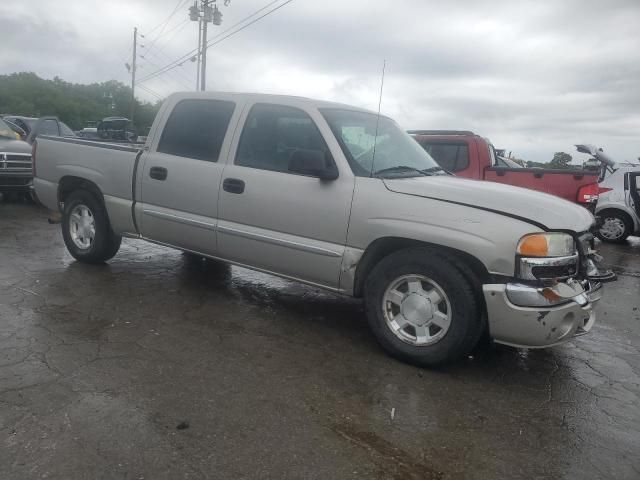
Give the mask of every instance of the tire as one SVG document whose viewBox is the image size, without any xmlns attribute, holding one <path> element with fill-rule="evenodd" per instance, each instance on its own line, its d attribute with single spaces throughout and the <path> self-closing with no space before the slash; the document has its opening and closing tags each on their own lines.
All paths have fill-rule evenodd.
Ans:
<svg viewBox="0 0 640 480">
<path fill-rule="evenodd" d="M 70 194 L 64 203 L 64 210 L 62 218 L 62 230 L 64 241 L 69 252 L 75 259 L 81 262 L 95 264 L 103 263 L 111 258 L 118 252 L 122 238 L 114 234 L 111 228 L 106 210 L 102 202 L 92 193 L 86 190 L 76 190 Z"/>
<path fill-rule="evenodd" d="M 365 286 L 365 310 L 370 327 L 381 346 L 391 355 L 401 360 L 421 366 L 436 366 L 451 362 L 470 352 L 481 336 L 483 329 L 482 313 L 472 281 L 465 276 L 455 260 L 429 248 L 412 248 L 395 252 L 381 260 L 374 268 L 368 277 Z"/>
<path fill-rule="evenodd" d="M 598 213 L 598 216 L 602 217 L 603 221 L 602 225 L 596 233 L 597 237 L 604 242 L 615 243 L 623 243 L 633 232 L 633 222 L 629 215 L 624 212 L 617 210 L 604 210 Z"/>
</svg>

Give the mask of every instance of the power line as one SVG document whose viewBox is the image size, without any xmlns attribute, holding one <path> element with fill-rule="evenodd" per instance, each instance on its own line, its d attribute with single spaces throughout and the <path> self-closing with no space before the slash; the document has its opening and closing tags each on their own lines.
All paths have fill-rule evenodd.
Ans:
<svg viewBox="0 0 640 480">
<path fill-rule="evenodd" d="M 177 24 L 172 28 L 163 33 L 163 35 L 167 35 L 172 32 L 181 27 L 178 31 L 174 33 L 174 35 L 168 38 L 167 41 L 175 37 L 176 34 L 183 30 L 186 25 L 189 21 L 189 18 L 187 18 L 178 24 Z M 159 36 L 158 39 L 160 38 Z"/>
<path fill-rule="evenodd" d="M 162 100 L 164 97 L 159 94 L 153 90 L 145 86 L 140 86 L 138 87 L 144 91 L 145 91 L 153 96 L 155 96 L 158 100 Z"/>
<path fill-rule="evenodd" d="M 190 79 L 179 78 L 177 75 L 176 77 L 172 77 L 176 82 L 180 83 L 185 86 L 186 86 L 187 89 L 191 89 Z M 157 64 L 153 62 L 144 56 L 141 56 L 144 61 L 152 66 L 156 68 L 160 68 Z M 174 71 L 170 73 L 173 73 L 178 74 L 179 71 Z"/>
<path fill-rule="evenodd" d="M 142 82 L 164 73 L 182 64 L 191 56 L 199 50 L 195 49 L 189 52 L 185 55 L 167 65 L 161 70 L 151 73 L 138 81 Z M 269 3 L 255 12 L 235 24 L 223 32 L 213 37 L 211 41 L 213 45 L 215 39 L 223 35 L 244 22 L 253 17 L 270 6 L 281 0 L 274 0 Z M 288 1 L 277 7 L 271 10 L 261 17 L 257 19 L 252 23 L 275 11 L 285 5 L 291 2 L 293 0 L 288 0 Z"/>
<path fill-rule="evenodd" d="M 182 82 L 190 85 L 192 83 L 192 79 L 181 70 L 179 69 L 167 72 L 169 75 L 173 74 L 176 76 L 172 77 Z M 155 70 L 161 68 L 157 63 L 153 62 L 148 58 L 144 55 L 140 55 L 140 58 L 146 63 L 143 65 L 150 64 Z M 156 55 L 152 52 L 153 57 L 161 62 L 166 61 Z M 186 88 L 192 88 L 190 86 Z"/>
<path fill-rule="evenodd" d="M 152 62 L 151 63 L 147 57 L 148 53 L 161 62 L 167 61 L 167 59 L 171 61 L 171 57 L 157 46 L 153 51 L 145 50 L 144 54 L 139 55 L 142 59 L 148 61 L 158 70 L 162 68 L 156 64 Z M 172 72 L 185 79 L 187 83 L 191 83 L 192 79 L 181 70 L 176 70 Z M 166 59 L 160 57 L 158 54 L 160 54 L 164 57 L 166 57 Z M 141 47 L 146 49 L 145 45 L 140 45 Z"/>
<path fill-rule="evenodd" d="M 164 20 L 148 31 L 146 35 L 148 35 L 154 31 L 160 26 L 164 25 L 163 29 L 171 18 L 174 16 L 177 11 L 191 0 L 180 0 L 170 15 Z M 120 66 L 128 61 L 131 57 L 133 48 L 130 44 L 126 54 L 118 64 Z M 188 22 L 188 19 L 185 19 L 184 21 L 178 24 L 163 34 L 165 35 L 173 31 Z M 162 32 L 151 42 L 151 46 L 162 36 Z M 139 34 L 141 38 L 145 38 L 145 35 Z"/>
<path fill-rule="evenodd" d="M 159 34 L 152 40 L 150 46 L 149 44 L 148 50 L 151 50 L 159 38 L 163 36 L 165 28 L 171 19 L 177 12 L 181 8 L 190 0 L 179 0 L 171 14 L 167 18 L 162 27 Z"/>
<path fill-rule="evenodd" d="M 229 32 L 239 25 L 245 22 L 267 8 L 281 0 L 274 0 L 235 24 L 228 29 L 213 37 L 207 44 L 207 46 L 213 46 L 238 33 L 253 24 L 290 3 L 294 0 L 288 0 L 267 12 L 236 30 L 221 38 L 219 37 Z M 140 79 L 139 82 L 143 82 L 162 74 L 182 64 L 199 49 L 194 49 L 161 69 L 146 76 Z"/>
<path fill-rule="evenodd" d="M 151 29 L 146 32 L 147 36 L 148 35 L 152 33 L 158 28 L 161 26 L 166 24 L 175 14 L 178 10 L 180 8 L 190 0 L 179 0 L 178 4 L 177 5 L 174 9 L 172 13 L 164 20 Z"/>
</svg>

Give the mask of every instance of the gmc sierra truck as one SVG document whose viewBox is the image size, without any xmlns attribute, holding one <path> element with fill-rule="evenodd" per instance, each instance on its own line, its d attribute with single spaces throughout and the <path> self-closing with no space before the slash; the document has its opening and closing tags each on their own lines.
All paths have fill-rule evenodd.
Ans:
<svg viewBox="0 0 640 480">
<path fill-rule="evenodd" d="M 493 146 L 486 138 L 469 131 L 425 130 L 410 130 L 409 132 L 420 145 L 446 170 L 460 177 L 484 180 L 527 188 L 555 195 L 583 206 L 594 212 L 598 196 L 598 187 L 599 171 L 576 169 L 567 170 L 561 169 L 525 168 L 509 160 L 497 156 Z"/>
<path fill-rule="evenodd" d="M 600 299 L 602 282 L 613 277 L 598 271 L 590 230 L 595 218 L 585 209 L 554 196 L 515 187 L 457 178 L 443 171 L 425 150 L 388 118 L 351 106 L 296 97 L 208 93 L 175 93 L 165 101 L 154 122 L 146 144 L 141 149 L 77 139 L 40 137 L 33 149 L 37 195 L 47 207 L 62 211 L 62 234 L 70 254 L 81 262 L 105 262 L 117 254 L 122 237 L 138 238 L 302 282 L 342 294 L 364 298 L 368 322 L 379 343 L 394 356 L 423 366 L 443 363 L 467 354 L 485 333 L 501 344 L 532 348 L 553 346 L 590 331 L 595 321 L 594 304 Z"/>
<path fill-rule="evenodd" d="M 15 131 L 2 119 L 0 119 L 0 194 L 4 196 L 10 196 L 14 194 L 24 194 L 31 195 L 33 188 L 32 184 L 33 178 L 31 156 L 31 148 L 29 144 L 19 139 Z"/>
</svg>

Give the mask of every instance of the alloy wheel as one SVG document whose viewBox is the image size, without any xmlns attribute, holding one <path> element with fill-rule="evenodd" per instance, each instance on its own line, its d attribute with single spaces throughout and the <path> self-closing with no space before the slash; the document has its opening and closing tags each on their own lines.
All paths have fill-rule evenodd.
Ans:
<svg viewBox="0 0 640 480">
<path fill-rule="evenodd" d="M 89 249 L 94 242 L 96 231 L 96 225 L 94 216 L 90 209 L 85 205 L 79 204 L 72 209 L 69 219 L 69 232 L 72 240 L 77 247 L 84 250 Z"/>
<path fill-rule="evenodd" d="M 388 327 L 399 339 L 409 344 L 417 346 L 427 346 L 435 343 L 442 339 L 450 328 L 452 317 L 451 303 L 441 286 L 428 277 L 420 275 L 406 275 L 393 280 L 385 292 L 382 306 L 385 320 Z"/>
</svg>

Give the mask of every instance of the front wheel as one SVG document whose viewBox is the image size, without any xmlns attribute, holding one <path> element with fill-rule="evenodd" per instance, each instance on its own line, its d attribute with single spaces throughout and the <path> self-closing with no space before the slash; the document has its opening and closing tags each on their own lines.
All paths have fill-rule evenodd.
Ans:
<svg viewBox="0 0 640 480">
<path fill-rule="evenodd" d="M 91 192 L 84 190 L 77 190 L 69 195 L 64 204 L 64 210 L 62 220 L 62 227 L 63 237 L 67 248 L 71 255 L 79 261 L 87 263 L 102 263 L 112 258 L 118 252 L 121 242 L 121 238 L 113 233 L 103 204 Z"/>
<path fill-rule="evenodd" d="M 383 259 L 372 271 L 365 286 L 365 305 L 368 322 L 378 341 L 385 350 L 397 358 L 422 366 L 433 366 L 453 361 L 467 353 L 476 345 L 483 323 L 472 284 L 455 262 L 433 250 L 422 248 L 415 248 L 396 252 Z"/>
<path fill-rule="evenodd" d="M 602 224 L 597 233 L 597 235 L 602 241 L 614 243 L 622 243 L 630 236 L 633 230 L 633 224 L 631 219 L 626 213 L 613 210 L 605 210 L 599 214 L 603 220 Z"/>
</svg>

